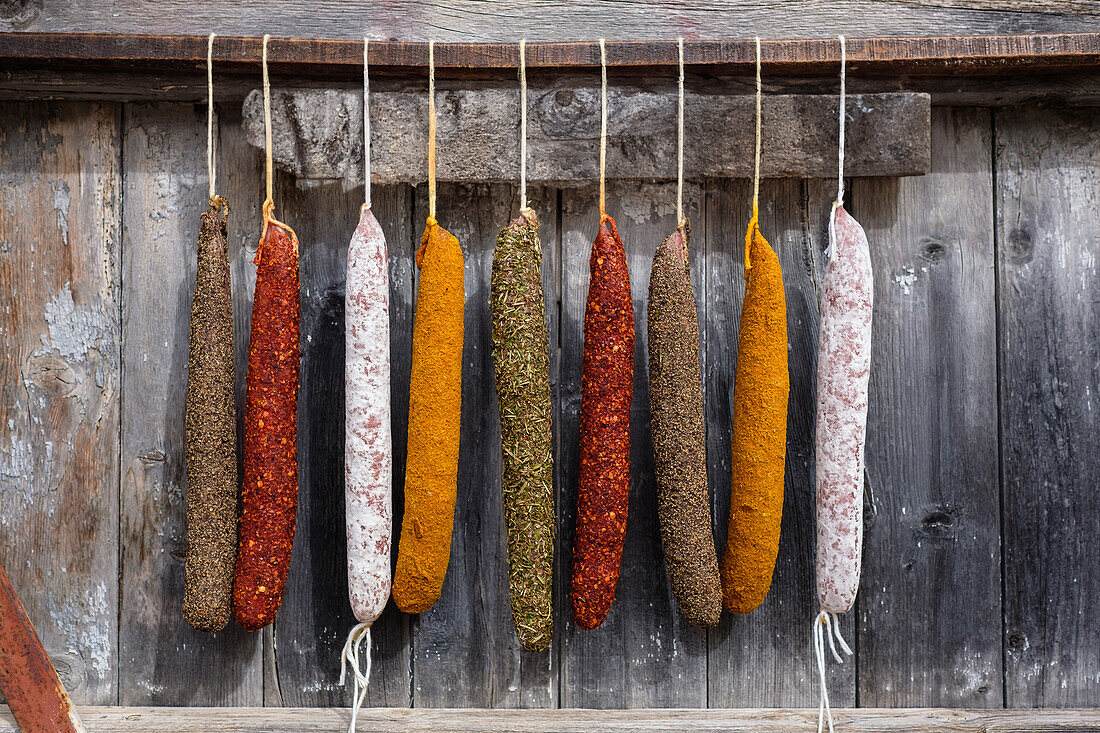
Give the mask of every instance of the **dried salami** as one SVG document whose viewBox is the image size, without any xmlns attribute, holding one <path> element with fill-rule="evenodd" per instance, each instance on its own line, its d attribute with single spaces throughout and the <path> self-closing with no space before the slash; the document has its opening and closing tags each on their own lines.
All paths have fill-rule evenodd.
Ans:
<svg viewBox="0 0 1100 733">
<path fill-rule="evenodd" d="M 265 227 L 255 260 L 258 265 L 250 335 L 245 414 L 244 473 L 239 547 L 234 582 L 234 603 L 237 622 L 247 630 L 258 630 L 274 621 L 286 584 L 295 529 L 298 487 L 297 440 L 297 404 L 300 360 L 299 330 L 300 312 L 297 238 L 290 229 L 270 218 L 270 200 L 265 208 Z"/>
<path fill-rule="evenodd" d="M 391 439 L 388 262 L 386 242 L 380 226 L 370 209 L 364 206 L 349 246 L 347 262 L 345 324 L 345 508 L 349 598 L 356 620 L 371 624 L 382 612 L 390 593 L 390 558 L 392 534 L 392 443 Z"/>
<path fill-rule="evenodd" d="M 238 468 L 237 462 L 233 317 L 231 282 L 226 236 L 227 207 L 221 198 L 213 197 L 209 211 L 201 215 L 194 296 L 191 311 L 185 427 L 187 486 L 187 529 L 188 543 L 182 612 L 187 622 L 197 630 L 217 632 L 226 626 L 231 616 L 233 577 L 237 551 Z"/>
<path fill-rule="evenodd" d="M 871 333 L 873 302 L 873 276 L 868 243 L 863 228 L 841 207 L 837 207 L 833 224 L 833 253 L 825 273 L 821 299 L 816 430 L 817 588 L 822 612 L 843 613 L 852 609 L 859 584 L 862 546 L 863 474 L 871 351 Z"/>
<path fill-rule="evenodd" d="M 722 595 L 714 538 L 712 532 L 707 473 L 698 320 L 688 261 L 689 226 L 686 221 L 656 249 L 651 269 L 647 315 L 651 426 L 658 501 L 658 517 L 671 586 L 683 617 L 694 626 L 705 629 L 717 625 L 722 611 Z"/>
<path fill-rule="evenodd" d="M 585 310 L 580 441 L 580 460 L 571 593 L 574 621 L 582 628 L 595 629 L 603 622 L 615 597 L 627 520 L 630 480 L 630 410 L 633 392 L 634 326 L 632 298 L 625 251 L 612 218 L 604 214 L 590 255 L 590 283 Z"/>
</svg>

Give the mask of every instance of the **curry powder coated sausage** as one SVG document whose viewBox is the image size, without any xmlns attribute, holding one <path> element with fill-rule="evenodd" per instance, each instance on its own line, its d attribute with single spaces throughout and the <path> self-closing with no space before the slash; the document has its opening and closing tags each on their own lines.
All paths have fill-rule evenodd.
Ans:
<svg viewBox="0 0 1100 733">
<path fill-rule="evenodd" d="M 501 427 L 502 497 L 508 536 L 510 597 L 513 620 L 520 645 L 528 651 L 539 651 L 549 647 L 553 626 L 552 601 L 554 538 L 553 448 L 552 443 L 548 340 L 541 264 L 542 256 L 537 217 L 533 210 L 525 209 L 498 236 L 491 275 L 492 348 Z"/>
<path fill-rule="evenodd" d="M 185 567 L 185 585 L 182 612 L 187 622 L 198 630 L 216 632 L 225 627 L 231 616 L 233 574 L 237 551 L 238 472 L 236 439 L 235 378 L 232 295 L 226 236 L 227 209 L 224 200 L 214 197 L 209 210 L 201 216 L 194 297 L 191 312 L 185 423 L 187 486 L 187 525 L 188 545 Z"/>
<path fill-rule="evenodd" d="M 392 501 L 392 443 L 391 439 L 388 262 L 386 242 L 379 223 L 370 209 L 365 206 L 349 246 L 347 262 L 345 324 L 345 522 L 347 541 L 348 584 L 349 598 L 355 617 L 360 622 L 372 623 L 381 613 L 389 597 L 391 581 Z"/>
<path fill-rule="evenodd" d="M 769 589 L 777 555 L 782 515 L 787 406 L 789 392 L 786 308 L 781 268 L 777 256 L 761 233 L 754 213 L 746 235 L 746 289 L 743 302 L 736 367 L 732 434 L 732 484 L 727 545 L 720 565 L 725 609 L 734 613 L 749 613 L 762 603 Z"/>
<path fill-rule="evenodd" d="M 580 461 L 571 594 L 574 619 L 581 628 L 594 629 L 603 622 L 615 597 L 627 520 L 630 480 L 630 410 L 633 392 L 634 324 L 629 274 L 624 248 L 611 217 L 604 215 L 590 257 L 591 276 L 585 311 L 580 439 Z"/>
<path fill-rule="evenodd" d="M 871 352 L 871 332 L 873 301 L 873 276 L 867 238 L 861 226 L 841 207 L 836 208 L 833 232 L 834 256 L 827 265 L 822 292 L 818 365 L 818 392 L 816 426 L 817 589 L 821 611 L 843 614 L 852 608 L 859 585 L 863 528 L 863 475 Z"/>
<path fill-rule="evenodd" d="M 392 594 L 397 606 L 406 613 L 426 612 L 439 599 L 448 566 L 456 503 L 461 405 L 464 301 L 464 259 L 459 241 L 430 218 L 415 257 L 420 274 L 413 334 L 407 457 L 405 481 L 405 506 Z"/>
<path fill-rule="evenodd" d="M 286 585 L 295 528 L 298 488 L 297 439 L 297 404 L 300 356 L 299 334 L 300 312 L 297 238 L 289 229 L 271 219 L 269 209 L 265 211 L 265 229 L 256 256 L 257 272 L 250 336 L 245 414 L 244 473 L 239 547 L 234 584 L 234 603 L 237 622 L 247 630 L 257 630 L 273 622 Z"/>
<path fill-rule="evenodd" d="M 688 261 L 689 226 L 686 221 L 657 248 L 652 264 L 647 312 L 651 426 L 658 499 L 658 517 L 671 586 L 683 617 L 694 626 L 705 629 L 717 625 L 722 611 L 722 593 L 711 520 L 707 473 L 698 320 Z"/>
</svg>

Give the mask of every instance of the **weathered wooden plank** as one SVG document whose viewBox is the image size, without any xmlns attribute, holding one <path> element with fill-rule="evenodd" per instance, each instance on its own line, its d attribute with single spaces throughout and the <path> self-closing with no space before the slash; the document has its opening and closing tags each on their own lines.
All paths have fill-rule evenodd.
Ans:
<svg viewBox="0 0 1100 733">
<path fill-rule="evenodd" d="M 797 733 L 815 729 L 817 709 L 758 709 L 735 710 L 665 709 L 609 711 L 578 710 L 369 709 L 360 713 L 357 731 L 380 733 L 488 733 L 505 730 L 521 733 L 587 733 L 595 729 L 616 733 L 682 731 L 689 733 Z M 307 708 L 181 708 L 83 707 L 78 710 L 91 729 L 103 733 L 152 733 L 156 731 L 260 733 L 318 733 L 345 729 L 349 714 L 342 710 Z M 1100 712 L 1094 709 L 1060 710 L 956 710 L 918 709 L 838 709 L 833 712 L 838 730 L 901 733 L 935 730 L 945 733 L 1094 733 L 1100 730 Z M 6 708 L 0 707 L 0 733 L 19 733 Z"/>
<path fill-rule="evenodd" d="M 933 173 L 921 179 L 895 181 L 855 180 L 852 184 L 852 210 L 869 235 L 876 282 L 872 371 L 867 446 L 868 497 L 861 595 L 858 600 L 860 702 L 875 706 L 939 705 L 977 707 L 1002 705 L 1002 668 L 999 614 L 1001 605 L 996 363 L 992 221 L 993 213 L 990 115 L 986 110 L 942 110 L 935 110 Z"/>
<path fill-rule="evenodd" d="M 1005 700 L 1009 706 L 1094 704 L 1100 694 L 1100 621 L 1088 610 L 1100 591 L 1100 575 L 1091 538 L 1100 534 L 1100 504 L 1095 489 L 1100 457 L 1090 441 L 1100 426 L 1093 408 L 1100 360 L 1100 330 L 1094 289 L 1100 284 L 1095 248 L 1100 231 L 1094 215 L 1100 196 L 1100 154 L 1095 137 L 1097 115 L 1087 112 L 1031 108 L 996 115 L 997 251 L 1002 458 L 1005 667 Z"/>
<path fill-rule="evenodd" d="M 342 180 L 352 186 L 362 178 L 362 91 L 315 88 L 274 90 L 272 97 L 273 155 L 279 166 L 300 178 Z M 519 179 L 519 136 L 500 131 L 518 131 L 519 95 L 516 89 L 453 90 L 441 92 L 438 102 L 438 180 L 466 181 Z M 600 88 L 555 85 L 528 92 L 528 180 L 591 182 L 598 174 Z M 852 96 L 846 130 L 851 168 L 869 176 L 920 175 L 929 168 L 929 97 L 924 94 L 891 93 Z M 676 93 L 618 86 L 609 91 L 608 167 L 620 179 L 670 179 L 676 177 Z M 768 95 L 763 102 L 763 116 L 770 143 L 763 151 L 760 168 L 765 177 L 827 177 L 836 171 L 837 99 L 835 95 Z M 683 164 L 692 178 L 751 176 L 753 169 L 753 137 L 730 134 L 730 130 L 752 129 L 755 118 L 754 95 L 685 94 L 686 136 Z M 372 173 L 377 181 L 423 182 L 427 176 L 425 156 L 409 153 L 427 149 L 427 95 L 416 90 L 372 93 Z M 244 102 L 245 127 L 254 146 L 264 146 L 263 97 L 254 90 Z"/>
<path fill-rule="evenodd" d="M 0 535 L 0 551 L 13 584 L 75 702 L 110 703 L 117 702 L 118 540 L 118 441 L 120 377 L 119 247 L 121 214 L 120 107 L 114 104 L 5 104 L 0 111 L 0 261 Z"/>
<path fill-rule="evenodd" d="M 200 213 L 207 210 L 206 112 L 191 105 L 162 104 L 126 107 L 123 126 L 124 210 L 123 230 L 122 391 L 121 459 L 125 467 L 120 498 L 120 529 L 121 587 L 119 637 L 119 695 L 121 704 L 214 705 L 260 705 L 262 672 L 259 640 L 233 624 L 215 635 L 194 631 L 181 616 L 186 546 L 184 416 L 190 312 L 196 264 L 195 255 Z M 212 657 L 224 662 L 224 674 L 209 674 Z"/>
<path fill-rule="evenodd" d="M 606 620 L 597 630 L 585 631 L 574 625 L 569 597 L 575 517 L 583 325 L 588 286 L 589 256 L 599 219 L 596 190 L 592 186 L 562 192 L 562 439 L 559 454 L 559 526 L 562 538 L 558 588 L 558 620 L 560 632 L 561 707 L 616 708 L 706 706 L 706 634 L 683 622 L 670 588 L 660 546 L 649 427 L 645 311 L 652 254 L 662 239 L 675 229 L 675 184 L 611 183 L 606 210 L 615 218 L 627 254 L 635 318 L 634 390 L 631 414 L 631 486 L 627 533 L 615 601 Z M 700 220 L 701 189 L 688 185 L 686 214 Z"/>
<path fill-rule="evenodd" d="M 454 28 L 463 35 L 424 33 L 431 23 L 417 17 L 414 27 L 387 34 L 382 28 L 385 21 L 377 11 L 366 24 L 355 24 L 346 17 L 312 37 L 305 32 L 323 11 L 324 2 L 298 8 L 299 13 L 311 12 L 311 18 L 272 17 L 270 11 L 241 38 L 224 17 L 219 25 L 228 26 L 214 52 L 214 61 L 233 69 L 259 65 L 262 43 L 256 28 L 273 30 L 267 57 L 277 71 L 303 71 L 326 76 L 354 76 L 361 62 L 361 28 L 372 28 L 375 39 L 369 61 L 382 73 L 428 66 L 427 40 L 436 40 L 435 63 L 442 76 L 450 71 L 514 69 L 518 62 L 518 38 L 528 38 L 527 62 L 532 69 L 598 68 L 602 58 L 591 28 L 612 31 L 624 20 L 623 32 L 606 35 L 607 63 L 615 67 L 651 67 L 677 65 L 676 36 L 685 36 L 685 62 L 696 67 L 749 70 L 756 60 L 755 34 L 762 35 L 761 58 L 771 68 L 823 71 L 823 66 L 839 62 L 838 32 L 848 35 L 848 60 L 856 70 L 901 74 L 934 69 L 963 73 L 985 69 L 1014 70 L 1095 64 L 1100 53 L 1100 37 L 1085 20 L 1099 12 L 1079 13 L 1076 33 L 1065 33 L 1066 26 L 1048 25 L 1045 32 L 1033 26 L 1011 35 L 1012 26 L 968 32 L 955 11 L 956 22 L 949 28 L 925 26 L 917 33 L 904 33 L 888 15 L 881 27 L 889 30 L 884 34 L 861 30 L 858 15 L 838 27 L 835 19 L 817 26 L 812 34 L 799 33 L 780 20 L 783 8 L 796 7 L 804 3 L 763 3 L 770 15 L 765 29 L 754 32 L 747 20 L 728 33 L 727 22 L 740 23 L 745 10 L 738 1 L 725 3 L 733 12 L 727 16 L 709 12 L 705 21 L 685 31 L 649 3 L 645 8 L 607 3 L 600 6 L 601 22 L 585 26 L 579 40 L 566 41 L 572 14 L 595 4 L 590 0 L 562 8 L 534 0 L 519 0 L 511 11 L 506 33 L 479 34 Z M 155 22 L 133 28 L 117 13 L 107 33 L 92 25 L 80 26 L 75 33 L 23 28 L 19 33 L 0 33 L 0 63 L 46 64 L 88 62 L 100 67 L 177 68 L 206 62 L 208 24 L 196 35 L 182 35 L 178 26 L 161 35 Z M 525 12 L 547 10 L 549 35 L 523 32 L 515 23 Z M 661 25 L 661 32 L 646 35 L 635 13 Z M 405 16 L 418 16 L 414 2 L 402 8 Z M 677 15 L 691 14 L 690 5 L 676 5 Z M 431 15 L 440 9 L 422 1 Z M 355 33 L 340 33 L 344 27 L 357 29 Z M 277 29 L 285 21 L 290 34 Z M 775 29 L 782 29 L 783 38 L 775 39 Z M 870 5 L 867 0 L 849 6 Z"/>
<path fill-rule="evenodd" d="M 518 212 L 517 190 L 510 185 L 464 185 L 441 186 L 437 207 L 439 223 L 458 238 L 465 252 L 465 338 L 463 354 L 463 401 L 457 501 L 449 567 L 440 601 L 413 621 L 414 706 L 547 707 L 557 704 L 557 676 L 551 667 L 552 651 L 534 653 L 521 650 L 514 631 L 509 601 L 507 546 L 500 492 L 501 470 L 499 421 L 490 346 L 489 279 L 497 234 Z M 557 246 L 556 197 L 553 189 L 533 189 L 528 196 L 540 206 L 540 234 L 546 244 Z M 427 214 L 426 190 L 418 189 L 414 229 L 421 230 Z M 549 198 L 554 206 L 548 210 L 542 203 Z"/>
<path fill-rule="evenodd" d="M 817 304 L 813 276 L 827 237 L 827 219 L 835 189 L 832 182 L 789 180 L 765 183 L 761 190 L 761 230 L 778 253 L 783 270 L 788 322 L 790 388 L 783 514 L 779 554 L 769 593 L 761 608 L 745 616 L 725 615 L 721 624 L 710 632 L 709 697 L 711 707 L 814 704 L 818 686 L 810 654 L 810 624 L 818 609 L 814 579 L 814 415 L 816 395 Z M 751 184 L 745 181 L 719 182 L 709 193 L 707 208 L 708 345 L 706 378 L 708 385 L 708 449 L 717 536 L 723 548 L 728 526 L 731 477 L 730 448 L 733 390 L 741 306 L 744 291 L 743 238 L 751 211 Z M 842 706 L 855 702 L 854 663 L 828 665 L 831 701 Z M 841 618 L 842 634 L 851 639 L 853 624 L 850 616 Z"/>
<path fill-rule="evenodd" d="M 270 705 L 344 706 L 350 702 L 350 687 L 339 686 L 340 654 L 348 632 L 355 623 L 348 598 L 343 492 L 344 406 L 344 290 L 348 244 L 362 203 L 362 188 L 347 193 L 333 186 L 297 189 L 287 177 L 280 177 L 276 192 L 277 215 L 295 229 L 300 241 L 302 333 L 298 429 L 298 447 L 300 482 L 297 525 L 288 586 L 273 631 L 272 663 L 266 670 L 265 698 Z M 395 352 L 403 356 L 408 344 L 407 316 L 411 291 L 409 238 L 410 190 L 406 186 L 375 188 L 372 198 L 390 244 Z M 408 623 L 391 603 L 375 626 L 369 704 L 395 706 L 409 705 Z M 402 385 L 400 361 L 395 369 L 395 385 Z"/>
</svg>

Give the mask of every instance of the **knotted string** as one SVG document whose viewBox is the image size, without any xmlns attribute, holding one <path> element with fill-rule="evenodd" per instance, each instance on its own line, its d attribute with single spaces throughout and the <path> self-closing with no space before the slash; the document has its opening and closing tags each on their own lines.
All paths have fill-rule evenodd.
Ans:
<svg viewBox="0 0 1100 733">
<path fill-rule="evenodd" d="M 828 695 L 825 672 L 825 642 L 827 638 L 830 650 L 835 660 L 839 663 L 844 662 L 836 648 L 837 642 L 846 654 L 850 656 L 853 653 L 841 635 L 836 615 L 822 610 L 814 620 L 812 628 L 813 650 L 817 665 L 820 683 L 820 692 L 818 733 L 822 733 L 824 724 L 827 719 L 829 733 L 833 733 L 834 727 Z"/>
<path fill-rule="evenodd" d="M 525 64 L 525 39 L 521 39 L 519 43 L 519 69 L 520 91 L 520 182 L 519 190 L 520 210 L 522 214 L 530 211 L 528 204 L 526 193 L 527 173 L 526 169 L 527 159 L 527 84 Z"/>
<path fill-rule="evenodd" d="M 829 221 L 829 242 L 827 253 L 830 263 L 837 258 L 835 222 L 837 209 L 843 205 L 844 193 L 845 124 L 846 120 L 845 108 L 846 102 L 846 43 L 844 35 L 839 35 L 840 49 L 840 81 L 839 114 L 838 167 L 838 186 L 836 198 L 832 204 Z"/>
<path fill-rule="evenodd" d="M 687 223 L 683 211 L 683 175 L 684 125 L 684 49 L 683 39 L 681 36 L 678 40 L 678 61 L 679 65 L 678 84 L 678 124 L 677 161 L 678 170 L 677 179 L 677 197 L 676 206 L 678 227 L 682 227 Z"/>
<path fill-rule="evenodd" d="M 435 89 L 434 40 L 429 40 L 429 71 L 428 104 L 429 109 L 428 174 L 429 224 L 436 223 L 436 122 Z"/>
<path fill-rule="evenodd" d="M 761 70 L 761 39 L 757 35 L 755 39 L 756 61 L 755 135 L 755 150 L 752 207 L 752 214 L 745 239 L 744 259 L 745 269 L 745 279 L 749 279 L 749 271 L 751 267 L 751 257 L 750 253 L 753 237 L 758 227 L 758 211 L 760 168 L 762 137 L 762 93 Z"/>
<path fill-rule="evenodd" d="M 345 643 L 341 657 L 341 671 L 339 683 L 342 687 L 345 683 L 347 669 L 350 664 L 353 680 L 353 692 L 354 702 L 348 732 L 355 733 L 357 718 L 366 696 L 371 672 L 371 649 L 372 645 L 370 623 L 360 623 L 353 627 Z M 365 667 L 361 665 L 360 658 L 361 644 L 365 641 L 366 646 L 365 653 Z"/>
<path fill-rule="evenodd" d="M 363 53 L 363 125 L 364 137 L 363 141 L 364 161 L 365 199 L 363 209 L 371 209 L 371 170 L 370 145 L 369 85 L 369 64 L 368 59 L 369 39 L 364 38 Z"/>
<path fill-rule="evenodd" d="M 599 210 L 601 222 L 606 218 L 605 201 L 605 179 L 607 124 L 607 84 L 605 39 L 600 38 L 599 43 L 601 62 L 601 123 L 599 169 Z"/>
<path fill-rule="evenodd" d="M 207 157 L 209 184 L 209 194 L 211 207 L 220 208 L 224 203 L 224 199 L 216 195 L 216 161 L 214 131 L 214 115 L 212 61 L 212 52 L 215 35 L 212 31 L 208 38 L 207 68 L 208 84 L 208 144 Z"/>
<path fill-rule="evenodd" d="M 268 43 L 270 39 L 270 35 L 266 33 L 263 37 L 262 54 L 262 68 L 265 134 L 265 157 L 266 197 L 262 205 L 263 217 L 263 227 L 254 263 L 258 265 L 262 255 L 263 245 L 269 225 L 274 224 L 282 228 L 291 236 L 296 255 L 299 245 L 298 239 L 294 231 L 288 225 L 274 218 L 272 145 L 271 104 L 271 98 L 268 68 Z"/>
</svg>

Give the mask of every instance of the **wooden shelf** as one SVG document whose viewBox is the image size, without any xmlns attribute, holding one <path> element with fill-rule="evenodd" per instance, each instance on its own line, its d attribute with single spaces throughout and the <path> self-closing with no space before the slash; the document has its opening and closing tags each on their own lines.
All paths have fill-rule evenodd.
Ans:
<svg viewBox="0 0 1100 733">
<path fill-rule="evenodd" d="M 360 713 L 357 730 L 365 732 L 488 733 L 495 730 L 516 733 L 589 733 L 596 730 L 641 733 L 675 730 L 685 733 L 805 733 L 816 729 L 817 709 L 744 709 L 722 710 L 690 709 L 584 710 L 395 709 L 368 708 Z M 84 724 L 95 733 L 138 733 L 167 731 L 202 733 L 296 733 L 346 730 L 350 711 L 339 708 L 213 708 L 79 707 Z M 1100 731 L 1100 709 L 1054 709 L 974 710 L 910 708 L 906 709 L 843 709 L 834 711 L 835 726 L 846 733 L 875 732 L 939 731 L 950 733 L 1020 733 L 1024 731 L 1090 733 Z M 0 707 L 0 733 L 18 733 L 19 729 L 5 707 Z"/>
<path fill-rule="evenodd" d="M 847 40 L 847 57 L 851 73 L 897 75 L 1019 74 L 1023 72 L 1070 68 L 1094 69 L 1100 65 L 1100 33 L 873 38 L 852 38 Z M 194 35 L 128 35 L 56 33 L 4 33 L 0 35 L 0 67 L 75 66 L 150 71 L 205 66 L 208 38 Z M 269 43 L 269 63 L 273 72 L 338 79 L 357 77 L 361 72 L 363 42 L 356 40 L 273 38 Z M 484 43 L 440 43 L 435 45 L 435 63 L 439 77 L 493 76 L 513 78 L 518 60 L 518 44 Z M 806 40 L 763 40 L 761 53 L 768 75 L 835 75 L 840 49 L 836 38 Z M 755 65 L 755 42 L 752 38 L 727 41 L 686 41 L 685 63 L 695 71 L 748 73 Z M 599 68 L 599 48 L 596 42 L 528 43 L 526 55 L 528 68 L 550 72 Z M 676 43 L 667 41 L 607 42 L 608 66 L 638 70 L 674 66 L 677 62 Z M 379 41 L 370 43 L 370 64 L 378 75 L 423 73 L 429 57 L 426 42 Z M 217 37 L 212 57 L 222 73 L 238 71 L 253 73 L 261 58 L 261 37 Z"/>
</svg>

